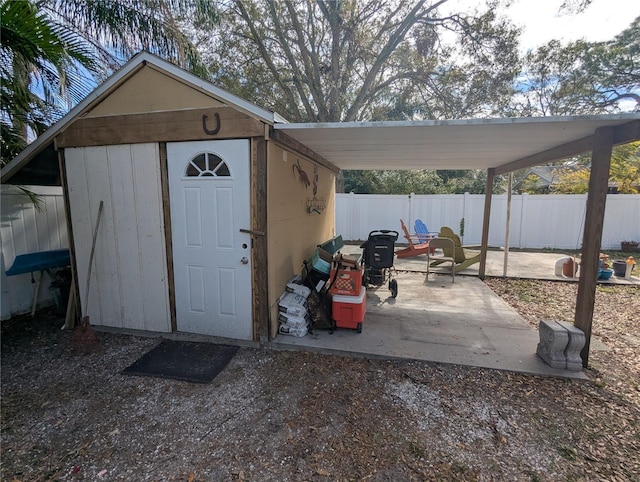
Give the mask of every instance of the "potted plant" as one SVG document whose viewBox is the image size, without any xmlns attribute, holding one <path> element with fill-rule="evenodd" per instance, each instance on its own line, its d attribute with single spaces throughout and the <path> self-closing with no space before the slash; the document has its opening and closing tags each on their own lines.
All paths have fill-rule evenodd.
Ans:
<svg viewBox="0 0 640 482">
<path fill-rule="evenodd" d="M 624 252 L 636 252 L 638 248 L 639 242 L 637 241 L 631 240 L 627 240 L 625 241 L 621 241 L 621 251 Z"/>
</svg>

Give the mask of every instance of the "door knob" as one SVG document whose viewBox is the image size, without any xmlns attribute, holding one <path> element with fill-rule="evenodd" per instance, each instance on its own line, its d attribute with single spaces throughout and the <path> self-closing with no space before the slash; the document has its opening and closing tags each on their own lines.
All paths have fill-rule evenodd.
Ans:
<svg viewBox="0 0 640 482">
<path fill-rule="evenodd" d="M 241 263 L 244 264 L 248 264 L 249 261 L 247 257 L 242 257 L 241 259 Z"/>
</svg>

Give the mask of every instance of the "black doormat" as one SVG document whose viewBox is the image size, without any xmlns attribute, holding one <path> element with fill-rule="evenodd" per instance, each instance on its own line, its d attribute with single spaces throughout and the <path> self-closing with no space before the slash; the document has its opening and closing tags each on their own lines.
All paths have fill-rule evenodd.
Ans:
<svg viewBox="0 0 640 482">
<path fill-rule="evenodd" d="M 236 346 L 168 340 L 164 340 L 156 347 L 147 353 L 122 372 L 124 374 L 147 376 L 151 376 L 181 380 L 198 383 L 209 383 L 223 370 L 240 348 Z"/>
</svg>

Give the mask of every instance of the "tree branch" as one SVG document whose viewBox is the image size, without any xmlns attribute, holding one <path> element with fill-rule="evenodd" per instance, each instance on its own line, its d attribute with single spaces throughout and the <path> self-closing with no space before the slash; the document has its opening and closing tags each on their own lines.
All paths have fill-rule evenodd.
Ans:
<svg viewBox="0 0 640 482">
<path fill-rule="evenodd" d="M 282 89 L 288 100 L 292 106 L 296 106 L 298 104 L 294 93 L 288 85 L 284 82 L 279 74 L 279 70 L 273 62 L 269 53 L 263 41 L 243 4 L 242 0 L 235 0 L 235 4 L 238 8 L 239 13 L 251 31 L 252 38 L 259 50 L 262 58 L 278 84 Z M 301 117 L 298 112 L 298 118 L 295 120 L 301 120 Z"/>
<path fill-rule="evenodd" d="M 279 43 L 283 50 L 290 67 L 294 73 L 294 87 L 298 93 L 299 99 L 303 106 L 309 119 L 313 119 L 316 114 L 307 97 L 307 94 L 304 90 L 304 83 L 305 76 L 302 71 L 298 68 L 298 63 L 289 45 L 289 40 L 285 35 L 285 29 L 280 21 L 280 12 L 276 11 L 275 2 L 269 1 L 267 4 L 271 19 L 274 23 L 274 31 Z M 290 2 L 284 2 L 287 4 Z"/>
<path fill-rule="evenodd" d="M 406 35 L 411 28 L 419 20 L 425 17 L 439 6 L 449 0 L 440 0 L 431 5 L 421 12 L 426 0 L 422 0 L 417 3 L 395 29 L 381 50 L 366 76 L 359 90 L 357 97 L 349 108 L 345 116 L 345 121 L 350 121 L 354 120 L 358 112 L 365 104 L 370 97 L 369 92 L 382 67 Z"/>
<path fill-rule="evenodd" d="M 318 110 L 317 114 L 320 121 L 326 121 L 327 113 L 324 97 L 322 90 L 322 84 L 319 69 L 316 63 L 313 62 L 313 57 L 307 48 L 304 35 L 295 8 L 295 3 L 287 1 L 285 3 L 289 12 L 292 25 L 297 37 L 297 42 L 304 67 L 306 78 L 306 83 L 313 98 Z"/>
</svg>

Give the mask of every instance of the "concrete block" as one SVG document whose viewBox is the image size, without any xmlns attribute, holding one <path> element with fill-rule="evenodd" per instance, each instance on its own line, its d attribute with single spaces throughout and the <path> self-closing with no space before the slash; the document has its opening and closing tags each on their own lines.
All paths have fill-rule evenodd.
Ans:
<svg viewBox="0 0 640 482">
<path fill-rule="evenodd" d="M 566 366 L 567 370 L 576 371 L 581 371 L 583 367 L 582 360 L 580 353 L 586 342 L 585 333 L 571 323 L 560 321 L 558 323 L 568 331 L 568 343 L 565 349 Z"/>
<path fill-rule="evenodd" d="M 563 276 L 563 266 L 565 262 L 569 261 L 570 257 L 561 257 L 555 264 L 555 275 L 558 276 Z"/>
<path fill-rule="evenodd" d="M 539 331 L 540 341 L 537 347 L 537 353 L 550 367 L 555 368 L 566 369 L 567 364 L 566 361 L 565 350 L 568 344 L 569 338 L 567 329 L 554 320 L 541 320 L 539 324 Z"/>
</svg>

